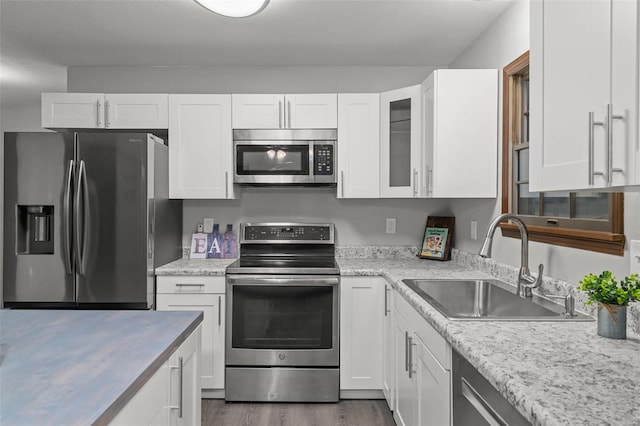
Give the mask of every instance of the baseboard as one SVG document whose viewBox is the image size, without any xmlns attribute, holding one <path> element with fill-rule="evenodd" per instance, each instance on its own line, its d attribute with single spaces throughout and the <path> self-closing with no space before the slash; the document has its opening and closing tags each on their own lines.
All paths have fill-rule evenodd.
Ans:
<svg viewBox="0 0 640 426">
<path fill-rule="evenodd" d="M 340 399 L 385 399 L 383 392 L 380 390 L 340 390 Z M 204 399 L 225 399 L 225 393 L 224 389 L 203 389 L 201 392 L 201 397 Z"/>
<path fill-rule="evenodd" d="M 223 389 L 202 389 L 201 394 L 201 398 L 206 399 L 224 399 L 225 397 L 225 390 Z"/>
<path fill-rule="evenodd" d="M 385 399 L 384 395 L 382 390 L 340 390 L 340 399 Z"/>
</svg>

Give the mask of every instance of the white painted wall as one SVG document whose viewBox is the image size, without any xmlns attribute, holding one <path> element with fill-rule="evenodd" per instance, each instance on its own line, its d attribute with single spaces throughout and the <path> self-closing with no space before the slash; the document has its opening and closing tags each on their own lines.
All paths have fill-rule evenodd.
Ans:
<svg viewBox="0 0 640 426">
<path fill-rule="evenodd" d="M 420 83 L 435 68 L 427 67 L 245 67 L 70 67 L 68 75 L 69 92 L 95 92 L 116 93 L 120 92 L 203 93 L 290 93 L 337 92 L 380 92 Z M 334 189 L 246 188 L 241 191 L 239 200 L 184 200 L 183 238 L 185 246 L 190 245 L 191 235 L 203 217 L 213 217 L 223 230 L 229 222 L 237 232 L 240 223 L 261 220 L 329 222 L 336 224 L 338 245 L 380 244 L 395 245 L 420 245 L 427 216 L 431 214 L 447 214 L 446 202 L 437 200 L 337 200 Z M 386 217 L 395 217 L 397 221 L 397 234 L 384 234 Z"/>
<path fill-rule="evenodd" d="M 68 73 L 68 92 L 143 93 L 294 93 L 380 92 L 419 83 L 435 68 L 422 66 L 390 67 L 341 67 L 337 66 L 317 67 L 294 67 L 221 66 L 217 67 L 70 67 Z"/>
<path fill-rule="evenodd" d="M 624 256 L 614 256 L 532 242 L 529 255 L 530 265 L 534 270 L 540 262 L 545 265 L 545 274 L 554 277 L 576 283 L 588 272 L 599 273 L 603 270 L 610 270 L 620 278 L 629 274 L 630 263 L 628 247 L 630 239 L 640 239 L 640 192 L 627 192 L 625 196 L 625 232 L 627 240 L 627 248 Z M 449 68 L 496 68 L 501 69 L 529 49 L 529 2 L 525 0 L 518 0 L 462 54 L 451 63 Z M 474 253 L 479 250 L 486 229 L 491 220 L 501 212 L 500 199 L 490 202 L 479 202 L 475 200 L 460 200 L 452 202 L 450 207 L 456 217 L 457 230 L 455 246 Z M 518 266 L 520 262 L 520 239 L 504 238 L 497 231 L 493 248 L 493 258 L 500 262 Z M 477 220 L 479 237 L 478 241 L 470 240 L 470 220 Z"/>
<path fill-rule="evenodd" d="M 255 221 L 278 221 L 323 222 L 336 223 L 336 245 L 420 245 L 428 215 L 451 215 L 445 202 L 439 200 L 407 199 L 384 200 L 372 199 L 345 200 L 336 198 L 335 189 L 321 188 L 255 188 L 250 187 L 242 189 L 238 200 L 184 200 L 183 230 L 184 246 L 190 246 L 191 233 L 195 232 L 197 223 L 202 223 L 202 217 L 211 217 L 225 229 L 226 224 L 233 224 L 237 233 L 240 224 Z M 397 219 L 396 234 L 385 234 L 385 220 L 389 216 Z"/>
</svg>

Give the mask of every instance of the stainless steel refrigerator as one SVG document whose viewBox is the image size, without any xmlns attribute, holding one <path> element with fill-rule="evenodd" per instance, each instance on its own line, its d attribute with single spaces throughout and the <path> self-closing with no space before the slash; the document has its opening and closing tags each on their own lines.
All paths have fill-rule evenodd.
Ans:
<svg viewBox="0 0 640 426">
<path fill-rule="evenodd" d="M 159 138 L 146 133 L 4 133 L 4 240 L 3 291 L 4 308 L 21 308 L 149 309 L 153 307 L 155 290 L 154 268 L 182 256 L 182 202 L 168 199 L 168 148 Z"/>
</svg>

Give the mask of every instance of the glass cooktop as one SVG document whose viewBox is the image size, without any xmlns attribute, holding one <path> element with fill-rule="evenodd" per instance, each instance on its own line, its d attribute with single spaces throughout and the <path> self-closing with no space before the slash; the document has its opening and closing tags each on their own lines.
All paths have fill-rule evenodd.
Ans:
<svg viewBox="0 0 640 426">
<path fill-rule="evenodd" d="M 229 265 L 226 270 L 227 273 L 238 274 L 248 273 L 255 274 L 280 274 L 284 273 L 291 274 L 311 274 L 334 275 L 339 274 L 339 268 L 334 257 L 305 257 L 247 257 L 241 258 Z"/>
</svg>

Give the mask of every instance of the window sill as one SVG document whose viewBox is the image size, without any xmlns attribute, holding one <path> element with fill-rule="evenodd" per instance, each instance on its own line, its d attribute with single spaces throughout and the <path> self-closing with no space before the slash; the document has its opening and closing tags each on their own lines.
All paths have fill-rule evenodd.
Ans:
<svg viewBox="0 0 640 426">
<path fill-rule="evenodd" d="M 529 240 L 544 243 L 573 248 L 620 256 L 624 256 L 625 234 L 614 234 L 614 233 L 555 228 L 538 226 L 533 226 L 527 225 Z M 499 225 L 503 236 L 513 238 L 520 238 L 520 234 L 516 225 L 508 223 L 503 223 Z"/>
</svg>

